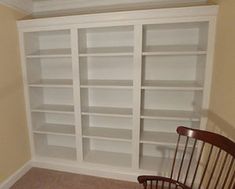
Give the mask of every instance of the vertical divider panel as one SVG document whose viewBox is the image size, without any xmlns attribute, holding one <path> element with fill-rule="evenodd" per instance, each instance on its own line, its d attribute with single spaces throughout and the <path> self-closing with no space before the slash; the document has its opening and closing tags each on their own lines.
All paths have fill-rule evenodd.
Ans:
<svg viewBox="0 0 235 189">
<path fill-rule="evenodd" d="M 32 126 L 32 117 L 30 105 L 29 90 L 28 85 L 27 68 L 27 63 L 25 47 L 25 43 L 24 32 L 20 31 L 19 34 L 20 53 L 21 59 L 21 66 L 23 79 L 24 95 L 26 108 L 27 124 L 29 132 L 29 133 L 30 150 L 31 154 L 33 160 L 35 157 L 35 147 Z"/>
<path fill-rule="evenodd" d="M 143 31 L 142 24 L 139 24 L 134 26 L 134 62 L 133 71 L 134 69 L 133 78 L 133 123 L 132 142 L 132 146 L 133 150 L 132 155 L 132 168 L 135 169 L 139 169 L 139 150 L 140 128 L 140 123 L 141 103 L 141 83 L 142 57 L 142 45 Z"/>
<path fill-rule="evenodd" d="M 204 84 L 203 95 L 202 110 L 201 123 L 200 128 L 202 129 L 206 129 L 207 119 L 207 111 L 209 107 L 209 105 L 212 82 L 213 63 L 215 47 L 216 26 L 216 18 L 211 18 L 209 22 L 208 30 L 207 49 L 206 61 L 205 72 Z"/>
<path fill-rule="evenodd" d="M 72 59 L 73 79 L 73 88 L 74 108 L 75 126 L 76 144 L 77 156 L 77 160 L 80 162 L 82 162 L 83 158 L 82 131 L 81 110 L 81 106 L 80 87 L 79 66 L 79 54 L 78 41 L 79 43 L 78 34 L 78 29 L 76 28 L 72 28 L 71 31 L 71 41 L 72 55 Z"/>
<path fill-rule="evenodd" d="M 207 54 L 206 53 L 205 71 L 204 75 L 205 74 L 203 91 L 203 95 L 202 100 L 203 100 L 202 105 L 201 119 L 200 124 L 200 129 L 206 129 L 206 127 L 208 120 L 208 112 L 210 100 L 210 95 L 212 83 L 212 82 L 213 62 L 215 46 L 216 26 L 216 18 L 211 18 L 209 21 L 208 32 L 207 37 L 207 46 L 206 50 Z M 198 173 L 202 175 L 203 172 L 203 168 L 199 166 Z M 198 146 L 199 150 L 202 146 L 202 144 L 201 144 Z M 197 153 L 197 159 L 199 155 Z"/>
</svg>

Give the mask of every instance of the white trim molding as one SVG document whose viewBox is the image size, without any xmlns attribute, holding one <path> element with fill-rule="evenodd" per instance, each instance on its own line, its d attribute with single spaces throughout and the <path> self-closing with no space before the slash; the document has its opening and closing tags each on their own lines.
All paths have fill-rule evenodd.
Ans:
<svg viewBox="0 0 235 189">
<path fill-rule="evenodd" d="M 45 0 L 41 1 L 25 0 L 0 0 L 0 4 L 2 4 L 11 8 L 22 11 L 28 14 L 42 15 L 46 16 L 47 15 L 49 16 L 57 13 L 57 11 L 62 11 L 63 14 L 67 13 L 68 15 L 72 11 L 84 12 L 89 11 L 94 11 L 107 12 L 107 10 L 113 11 L 120 10 L 128 11 L 130 9 L 153 8 L 160 8 L 165 6 L 168 7 L 173 7 L 178 6 L 176 7 L 187 5 L 191 5 L 206 4 L 207 0 L 114 0 L 110 1 L 106 0 L 101 0 L 97 1 L 93 0 L 88 1 L 80 0 Z"/>
<path fill-rule="evenodd" d="M 111 0 L 113 1 L 107 0 L 98 0 L 100 1 L 94 0 L 85 1 L 83 0 L 47 0 L 41 1 L 43 0 L 33 1 L 33 12 L 37 14 L 38 13 L 47 12 L 47 14 L 50 14 L 50 12 L 57 11 L 66 11 L 66 9 L 69 14 L 71 9 L 77 9 L 81 11 L 90 10 L 90 9 L 95 10 L 99 10 L 103 8 L 104 9 L 105 7 L 109 9 L 122 8 L 126 8 L 126 10 L 129 6 L 131 8 L 144 7 L 148 6 L 156 8 L 156 6 L 167 6 L 171 5 L 173 7 L 176 5 L 184 3 L 190 4 L 191 3 L 205 3 L 208 1 L 204 0 Z"/>
<path fill-rule="evenodd" d="M 87 163 L 91 166 L 86 166 L 86 164 L 81 165 L 77 164 L 76 165 L 65 162 L 60 162 L 51 160 L 47 160 L 44 158 L 45 159 L 32 160 L 32 167 L 33 167 L 52 170 L 65 172 L 70 173 L 99 177 L 103 178 L 114 179 L 132 182 L 137 182 L 137 178 L 141 173 L 150 174 L 150 175 L 156 173 L 152 171 L 150 171 L 142 172 L 126 170 L 121 170 L 117 169 L 104 166 L 100 165 L 92 164 Z"/>
<path fill-rule="evenodd" d="M 8 178 L 2 182 L 0 184 L 0 189 L 8 189 L 24 175 L 32 168 L 31 163 L 31 161 L 29 161 L 26 163 L 19 169 Z"/>
<path fill-rule="evenodd" d="M 18 10 L 27 14 L 31 14 L 33 10 L 33 4 L 32 0 L 0 0 L 0 4 L 2 4 L 11 8 Z"/>
<path fill-rule="evenodd" d="M 98 22 L 104 23 L 111 22 L 113 26 L 114 22 L 128 25 L 138 23 L 146 20 L 147 19 L 151 20 L 155 23 L 160 20 L 158 23 L 162 22 L 166 24 L 166 20 L 171 20 L 170 23 L 174 19 L 183 19 L 192 22 L 194 18 L 197 22 L 200 18 L 203 20 L 208 20 L 208 17 L 217 15 L 218 9 L 218 5 L 206 5 L 204 6 L 183 7 L 173 8 L 154 9 L 148 10 L 126 11 L 121 12 L 92 14 L 79 15 L 62 17 L 42 18 L 27 20 L 18 21 L 18 28 L 23 32 L 37 30 L 41 28 L 45 28 L 45 26 L 47 31 L 51 27 L 55 28 L 56 27 L 70 28 L 72 25 L 76 28 L 79 23 L 80 27 L 87 25 L 93 24 L 99 24 Z"/>
</svg>

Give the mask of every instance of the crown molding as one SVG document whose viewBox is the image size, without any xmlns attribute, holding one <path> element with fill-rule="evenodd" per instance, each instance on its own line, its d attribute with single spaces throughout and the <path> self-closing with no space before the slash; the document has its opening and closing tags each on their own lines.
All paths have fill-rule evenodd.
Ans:
<svg viewBox="0 0 235 189">
<path fill-rule="evenodd" d="M 49 0 L 45 1 L 34 1 L 33 4 L 33 11 L 34 13 L 43 12 L 57 11 L 61 10 L 66 11 L 64 10 L 79 9 L 84 9 L 93 7 L 112 6 L 121 6 L 129 5 L 127 6 L 139 4 L 142 5 L 146 4 L 155 5 L 162 5 L 160 6 L 167 4 L 167 5 L 171 4 L 188 3 L 205 3 L 208 1 L 206 0 L 111 0 L 113 1 L 107 0 L 98 0 L 100 1 L 92 0 L 87 1 L 83 0 Z"/>
<path fill-rule="evenodd" d="M 0 4 L 2 4 L 8 7 L 18 10 L 27 14 L 32 14 L 33 8 L 33 4 L 32 0 L 0 0 Z"/>
<path fill-rule="evenodd" d="M 187 20 L 189 19 L 192 23 L 193 18 L 196 18 L 197 22 L 199 20 L 204 21 L 208 21 L 208 19 L 214 19 L 217 14 L 218 10 L 218 5 L 205 5 L 203 6 L 184 7 L 172 8 L 154 9 L 144 10 L 126 11 L 114 12 L 87 14 L 76 15 L 72 15 L 64 17 L 60 16 L 56 17 L 50 17 L 30 19 L 22 20 L 17 22 L 18 28 L 21 32 L 35 31 L 47 29 L 52 28 L 58 28 L 62 27 L 63 29 L 72 27 L 79 27 L 78 25 L 84 26 L 84 25 L 93 23 L 98 25 L 98 22 L 108 23 L 111 22 L 120 23 L 123 25 L 129 25 L 148 19 L 152 20 L 159 19 L 164 19 L 175 18 L 176 20 L 180 19 Z"/>
</svg>

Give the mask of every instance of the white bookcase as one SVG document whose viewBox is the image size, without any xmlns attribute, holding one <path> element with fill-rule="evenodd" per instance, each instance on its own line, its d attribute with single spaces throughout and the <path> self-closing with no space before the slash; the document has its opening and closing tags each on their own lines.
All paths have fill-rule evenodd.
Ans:
<svg viewBox="0 0 235 189">
<path fill-rule="evenodd" d="M 59 169 L 74 171 L 101 176 L 127 179 L 126 174 L 133 180 L 139 173 L 156 173 L 164 175 L 168 174 L 177 138 L 175 130 L 180 125 L 196 128 L 205 128 L 206 120 L 203 112 L 208 108 L 211 79 L 217 6 L 194 7 L 108 13 L 27 20 L 18 22 L 25 91 L 26 104 L 33 162 L 38 166 L 53 168 L 55 163 Z"/>
<path fill-rule="evenodd" d="M 190 22 L 186 23 L 169 23 L 144 25 L 143 28 L 142 76 L 141 95 L 141 113 L 140 136 L 140 169 L 161 169 L 165 171 L 170 171 L 169 167 L 169 159 L 173 158 L 174 146 L 177 140 L 177 135 L 175 135 L 175 126 L 180 125 L 184 125 L 189 127 L 200 128 L 200 123 L 202 107 L 203 91 L 207 90 L 204 86 L 208 40 L 208 22 Z"/>
<path fill-rule="evenodd" d="M 99 27 L 82 29 L 78 29 L 79 59 L 79 71 L 80 79 L 81 109 L 83 148 L 83 158 L 84 162 L 97 163 L 114 166 L 126 167 L 131 168 L 132 162 L 132 131 L 133 125 L 132 121 L 133 117 L 133 79 L 134 33 L 134 26 L 112 26 L 110 27 Z M 123 126 L 119 126 L 121 122 Z"/>
<path fill-rule="evenodd" d="M 58 158 L 76 161 L 76 139 L 74 115 L 73 89 L 72 68 L 72 58 L 70 42 L 70 30 L 58 30 L 56 31 L 47 31 L 27 32 L 24 37 L 25 57 L 25 65 L 27 76 L 27 82 L 30 110 L 31 114 L 33 142 L 35 146 L 34 150 L 35 152 L 35 156 L 42 157 Z"/>
</svg>

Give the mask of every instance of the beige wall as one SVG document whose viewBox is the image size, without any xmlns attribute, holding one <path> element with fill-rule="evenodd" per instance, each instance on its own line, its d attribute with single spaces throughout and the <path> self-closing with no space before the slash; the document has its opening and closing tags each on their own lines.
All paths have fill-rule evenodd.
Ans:
<svg viewBox="0 0 235 189">
<path fill-rule="evenodd" d="M 16 25 L 15 21 L 25 15 L 0 5 L 0 155 L 0 182 L 6 178 L 14 172 L 30 159 L 29 144 L 26 125 L 23 96 L 22 81 L 19 59 L 18 43 Z M 211 97 L 210 109 L 216 114 L 235 127 L 235 24 L 235 0 L 209 0 L 220 4 L 217 29 L 216 43 L 215 62 L 213 77 L 213 83 Z"/>
<path fill-rule="evenodd" d="M 210 2 L 214 2 L 219 4 L 219 11 L 217 29 L 216 44 L 215 59 L 215 63 L 213 75 L 213 82 L 211 94 L 210 109 L 212 111 L 223 119 L 235 128 L 235 0 L 210 0 Z"/>
<path fill-rule="evenodd" d="M 4 180 L 22 166 L 26 162 L 30 159 L 29 143 L 26 122 L 25 110 L 23 97 L 22 80 L 19 57 L 18 37 L 17 36 L 16 20 L 24 16 L 23 13 L 20 13 L 0 5 L 0 182 Z"/>
</svg>

